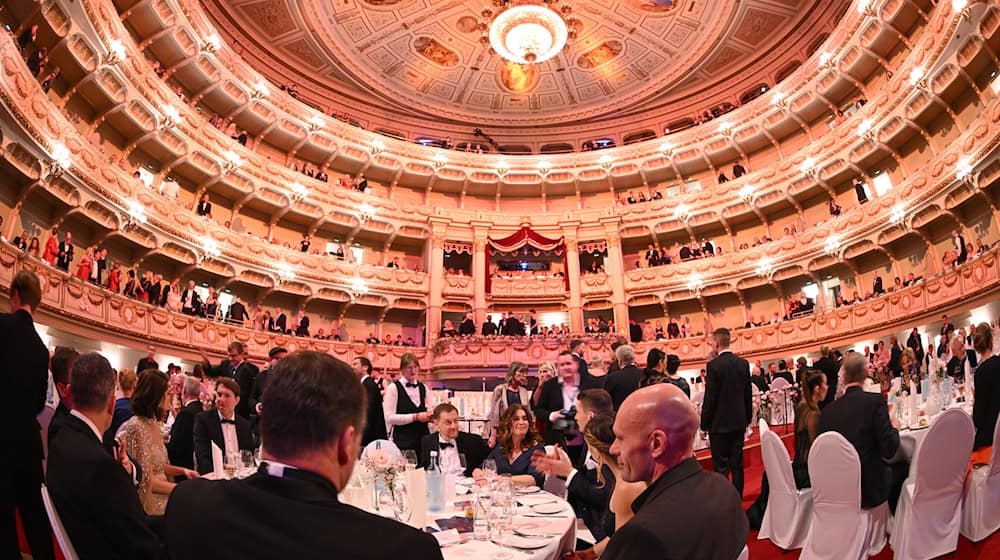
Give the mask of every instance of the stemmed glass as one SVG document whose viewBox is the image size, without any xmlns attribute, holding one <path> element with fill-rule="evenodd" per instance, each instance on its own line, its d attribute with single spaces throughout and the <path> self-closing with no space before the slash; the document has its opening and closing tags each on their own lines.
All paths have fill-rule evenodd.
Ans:
<svg viewBox="0 0 1000 560">
<path fill-rule="evenodd" d="M 482 470 L 485 478 L 488 484 L 492 486 L 493 481 L 497 478 L 497 468 L 496 461 L 492 459 L 488 459 L 483 462 L 482 466 Z"/>
<path fill-rule="evenodd" d="M 407 470 L 415 470 L 418 464 L 417 453 L 413 450 L 405 450 L 403 454 L 404 459 Z"/>
<path fill-rule="evenodd" d="M 412 515 L 411 505 L 406 486 L 403 480 L 398 479 L 393 481 L 391 494 L 393 499 L 392 501 L 393 513 L 396 520 L 405 523 L 409 522 Z"/>
<path fill-rule="evenodd" d="M 507 492 L 498 491 L 493 494 L 490 512 L 491 521 L 490 524 L 491 529 L 495 531 L 493 538 L 495 543 L 499 545 L 500 549 L 495 552 L 491 557 L 495 560 L 503 560 L 512 558 L 512 554 L 507 550 L 506 537 L 512 528 L 514 513 L 516 502 L 512 494 Z"/>
</svg>

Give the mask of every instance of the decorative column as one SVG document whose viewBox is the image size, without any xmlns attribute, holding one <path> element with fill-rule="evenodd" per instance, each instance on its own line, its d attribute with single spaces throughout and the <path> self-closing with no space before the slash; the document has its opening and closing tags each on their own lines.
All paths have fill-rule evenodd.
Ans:
<svg viewBox="0 0 1000 560">
<path fill-rule="evenodd" d="M 565 241 L 567 268 L 566 274 L 568 278 L 570 294 L 569 303 L 569 320 L 571 333 L 582 333 L 584 329 L 581 289 L 581 275 L 578 248 L 578 242 L 576 225 L 563 230 Z"/>
<path fill-rule="evenodd" d="M 487 266 L 487 239 L 488 233 L 487 224 L 473 224 L 474 234 L 472 268 L 471 274 L 473 281 L 473 300 L 474 320 L 477 327 L 482 325 L 485 321 L 487 313 L 486 288 L 486 280 L 489 273 Z"/>
<path fill-rule="evenodd" d="M 430 341 L 437 339 L 441 329 L 441 313 L 443 302 L 444 272 L 444 247 L 446 223 L 432 220 L 432 233 L 429 243 L 429 260 L 427 269 L 429 274 L 429 298 L 426 318 L 427 320 L 426 343 L 430 344 Z"/>
<path fill-rule="evenodd" d="M 620 235 L 618 229 L 618 220 L 604 222 L 608 249 L 608 257 L 605 263 L 605 268 L 612 291 L 613 316 L 616 332 L 628 334 L 629 317 L 624 285 L 624 266 Z"/>
</svg>

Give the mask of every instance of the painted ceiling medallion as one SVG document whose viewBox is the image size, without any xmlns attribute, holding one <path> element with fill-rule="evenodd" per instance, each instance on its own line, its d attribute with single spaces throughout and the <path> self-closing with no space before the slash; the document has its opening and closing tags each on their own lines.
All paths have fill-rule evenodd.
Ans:
<svg viewBox="0 0 1000 560">
<path fill-rule="evenodd" d="M 497 11 L 487 8 L 482 11 L 484 21 L 479 24 L 483 34 L 480 40 L 484 45 L 489 44 L 494 52 L 507 61 L 523 64 L 536 64 L 549 60 L 562 51 L 568 41 L 576 37 L 578 24 L 576 19 L 572 17 L 572 7 L 567 3 L 563 3 L 557 10 L 555 6 L 559 4 L 559 0 L 538 1 L 496 0 L 493 3 Z"/>
</svg>

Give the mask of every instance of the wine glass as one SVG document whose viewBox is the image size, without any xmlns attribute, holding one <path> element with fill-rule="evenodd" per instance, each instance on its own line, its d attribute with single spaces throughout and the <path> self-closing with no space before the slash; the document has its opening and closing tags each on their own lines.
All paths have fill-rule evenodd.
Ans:
<svg viewBox="0 0 1000 560">
<path fill-rule="evenodd" d="M 483 463 L 481 467 L 485 478 L 491 486 L 493 481 L 497 477 L 497 468 L 496 461 L 492 459 L 486 459 Z"/>
<path fill-rule="evenodd" d="M 226 479 L 232 479 L 235 477 L 239 464 L 240 466 L 241 458 L 239 452 L 228 452 L 224 454 L 223 469 Z"/>
<path fill-rule="evenodd" d="M 412 515 L 412 511 L 410 501 L 404 481 L 399 478 L 392 483 L 392 507 L 394 516 L 396 520 L 402 523 L 408 523 Z"/>
<path fill-rule="evenodd" d="M 240 452 L 241 456 L 241 464 L 244 471 L 248 472 L 252 472 L 256 469 L 257 465 L 255 454 L 254 450 L 243 450 Z"/>
<path fill-rule="evenodd" d="M 406 466 L 408 470 L 415 470 L 418 464 L 417 453 L 413 450 L 405 450 L 403 454 L 404 459 Z"/>
<path fill-rule="evenodd" d="M 492 497 L 492 503 L 490 509 L 490 527 L 495 533 L 492 540 L 501 547 L 490 557 L 496 560 L 504 560 L 512 558 L 512 554 L 506 549 L 506 538 L 512 527 L 514 508 L 513 506 L 514 502 L 512 495 L 501 493 L 494 493 Z"/>
</svg>

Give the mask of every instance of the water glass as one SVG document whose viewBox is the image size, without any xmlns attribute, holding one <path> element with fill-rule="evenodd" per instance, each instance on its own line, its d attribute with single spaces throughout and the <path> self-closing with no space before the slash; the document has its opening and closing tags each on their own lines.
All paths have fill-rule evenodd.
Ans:
<svg viewBox="0 0 1000 560">
<path fill-rule="evenodd" d="M 403 453 L 405 463 L 408 470 L 413 470 L 417 468 L 418 462 L 417 455 L 414 450 L 405 450 Z"/>
<path fill-rule="evenodd" d="M 474 538 L 479 541 L 485 541 L 489 539 L 490 525 L 489 516 L 492 506 L 492 496 L 488 487 L 482 486 L 476 486 L 474 492 Z"/>
<path fill-rule="evenodd" d="M 484 476 L 488 483 L 492 484 L 497 475 L 497 468 L 496 461 L 492 459 L 486 459 L 482 465 L 482 469 Z"/>
<path fill-rule="evenodd" d="M 252 472 L 256 470 L 257 464 L 254 451 L 252 450 L 241 450 L 241 463 L 244 470 L 248 472 Z"/>
<path fill-rule="evenodd" d="M 494 533 L 493 538 L 494 542 L 500 546 L 500 549 L 491 556 L 496 560 L 503 560 L 512 558 L 512 554 L 506 549 L 506 537 L 512 528 L 514 508 L 513 504 L 515 503 L 512 496 L 494 493 L 492 499 L 492 505 L 490 509 L 490 527 Z"/>
<path fill-rule="evenodd" d="M 226 479 L 233 479 L 235 476 L 241 462 L 241 457 L 239 452 L 226 452 L 224 456 L 223 468 Z"/>
</svg>

